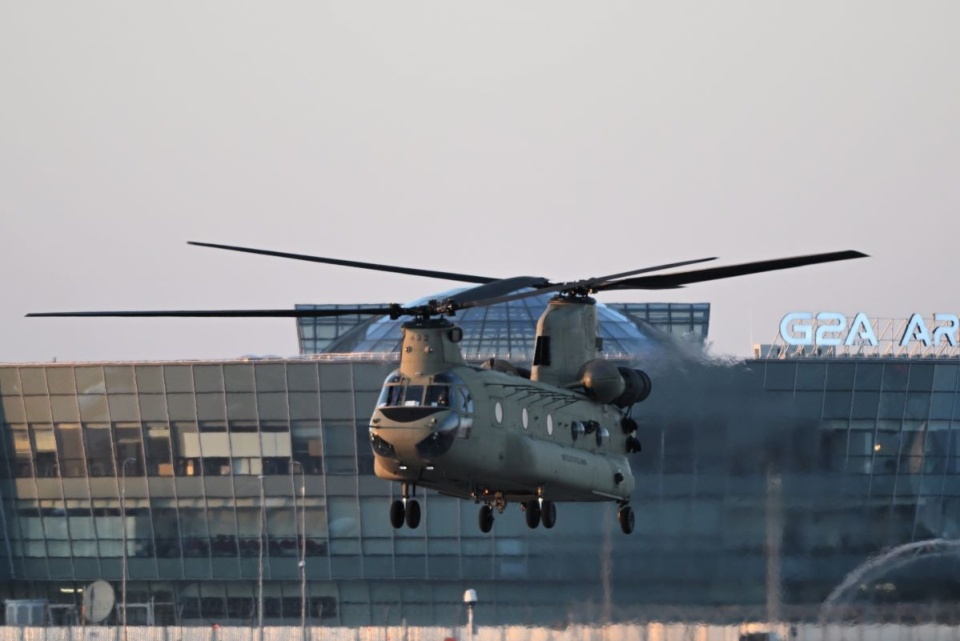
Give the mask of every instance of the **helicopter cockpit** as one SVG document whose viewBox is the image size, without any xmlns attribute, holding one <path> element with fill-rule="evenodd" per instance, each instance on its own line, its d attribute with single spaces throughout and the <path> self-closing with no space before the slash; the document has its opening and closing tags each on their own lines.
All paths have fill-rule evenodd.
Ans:
<svg viewBox="0 0 960 641">
<path fill-rule="evenodd" d="M 473 411 L 473 401 L 468 388 L 463 380 L 455 374 L 447 372 L 435 375 L 428 385 L 412 384 L 410 380 L 403 377 L 398 370 L 387 376 L 377 404 L 377 408 L 390 407 L 424 407 L 447 408 L 460 415 L 471 415 Z"/>
</svg>

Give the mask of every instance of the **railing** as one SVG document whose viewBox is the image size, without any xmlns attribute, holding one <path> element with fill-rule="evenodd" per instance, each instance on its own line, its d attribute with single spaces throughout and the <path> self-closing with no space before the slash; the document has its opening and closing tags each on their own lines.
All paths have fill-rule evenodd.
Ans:
<svg viewBox="0 0 960 641">
<path fill-rule="evenodd" d="M 463 628 L 435 627 L 368 626 L 355 628 L 337 627 L 263 627 L 161 627 L 129 626 L 126 631 L 126 641 L 452 641 L 706 641 L 844 641 L 850 639 L 861 641 L 960 641 L 960 627 L 947 625 L 894 623 L 876 625 L 854 624 L 776 624 L 748 623 L 724 625 L 650 622 L 641 624 L 622 624 L 603 626 L 572 625 L 560 628 L 510 626 L 498 627 L 479 627 L 474 634 Z M 28 627 L 0 626 L 0 641 L 122 641 L 122 627 Z"/>
</svg>

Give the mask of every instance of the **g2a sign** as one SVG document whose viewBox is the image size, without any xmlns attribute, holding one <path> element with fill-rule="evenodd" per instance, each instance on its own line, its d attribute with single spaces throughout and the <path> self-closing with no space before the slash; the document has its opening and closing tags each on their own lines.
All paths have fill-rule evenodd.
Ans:
<svg viewBox="0 0 960 641">
<path fill-rule="evenodd" d="M 862 346 L 877 347 L 879 343 L 874 323 L 864 312 L 855 315 L 852 320 L 843 314 L 832 312 L 822 312 L 815 315 L 808 312 L 792 312 L 783 317 L 780 324 L 780 336 L 787 345 L 798 346 Z M 937 347 L 944 343 L 956 348 L 960 336 L 960 319 L 957 314 L 935 313 L 931 325 L 918 313 L 913 313 L 900 334 L 883 338 L 896 340 L 900 347 L 907 347 L 917 342 L 924 347 Z M 898 328 L 904 324 L 896 323 Z"/>
</svg>

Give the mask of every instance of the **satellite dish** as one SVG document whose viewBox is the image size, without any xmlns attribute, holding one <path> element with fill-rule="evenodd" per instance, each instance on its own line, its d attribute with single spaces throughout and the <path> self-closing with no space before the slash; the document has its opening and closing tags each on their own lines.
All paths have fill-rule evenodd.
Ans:
<svg viewBox="0 0 960 641">
<path fill-rule="evenodd" d="M 83 599 L 83 611 L 85 619 L 91 623 L 97 623 L 101 622 L 109 616 L 113 609 L 115 604 L 115 593 L 113 588 L 108 582 L 101 580 L 97 580 L 85 588 Z"/>
</svg>

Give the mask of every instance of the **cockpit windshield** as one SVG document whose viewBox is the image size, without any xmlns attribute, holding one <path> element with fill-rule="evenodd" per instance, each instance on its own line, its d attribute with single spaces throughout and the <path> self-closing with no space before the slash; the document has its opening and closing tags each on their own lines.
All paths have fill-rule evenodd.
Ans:
<svg viewBox="0 0 960 641">
<path fill-rule="evenodd" d="M 397 372 L 388 376 L 385 382 L 377 404 L 378 407 L 391 406 L 421 406 L 450 408 L 461 414 L 471 414 L 473 410 L 473 403 L 468 389 L 463 381 L 458 376 L 448 373 L 438 375 L 433 378 L 433 382 L 427 386 L 411 384 Z"/>
<path fill-rule="evenodd" d="M 415 385 L 407 385 L 402 382 L 397 383 L 388 383 L 384 385 L 377 406 L 421 406 L 423 399 L 423 386 Z"/>
</svg>

